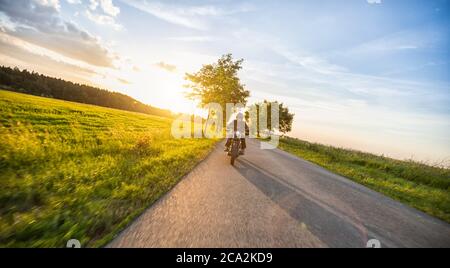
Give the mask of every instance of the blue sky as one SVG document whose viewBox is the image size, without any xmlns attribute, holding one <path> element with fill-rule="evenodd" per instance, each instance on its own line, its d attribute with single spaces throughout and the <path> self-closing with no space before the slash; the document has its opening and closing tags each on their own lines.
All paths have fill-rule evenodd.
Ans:
<svg viewBox="0 0 450 268">
<path fill-rule="evenodd" d="M 183 98 L 183 73 L 197 70 L 205 63 L 214 62 L 221 54 L 232 53 L 237 58 L 245 58 L 241 78 L 252 94 L 250 102 L 272 99 L 286 103 L 296 114 L 292 136 L 323 143 L 363 150 L 399 158 L 412 158 L 431 162 L 450 161 L 450 85 L 449 58 L 450 0 L 375 0 L 217 1 L 83 0 L 0 0 L 0 64 L 17 66 L 79 82 L 87 83 L 126 93 L 146 103 L 178 111 L 190 111 L 194 106 Z"/>
</svg>

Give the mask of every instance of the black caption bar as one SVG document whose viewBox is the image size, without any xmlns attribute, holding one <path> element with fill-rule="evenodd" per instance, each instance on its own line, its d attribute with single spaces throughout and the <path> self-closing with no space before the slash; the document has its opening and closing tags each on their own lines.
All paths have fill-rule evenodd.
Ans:
<svg viewBox="0 0 450 268">
<path fill-rule="evenodd" d="M 316 265 L 325 264 L 343 264 L 347 265 L 350 258 L 352 263 L 360 263 L 360 267 L 369 263 L 378 267 L 384 267 L 382 255 L 390 255 L 411 263 L 416 261 L 420 254 L 407 254 L 406 250 L 378 249 L 289 249 L 173 249 L 97 249 L 75 248 L 66 248 L 64 249 L 0 249 L 0 259 L 4 262 L 10 261 L 16 266 L 22 264 L 30 264 L 34 266 L 41 264 L 45 267 L 85 267 L 95 265 L 102 268 L 106 265 L 129 268 L 134 266 L 145 267 L 155 267 L 154 264 L 205 267 L 219 265 L 239 265 L 276 266 L 288 264 L 298 267 L 302 267 L 301 264 L 312 263 Z M 439 251 L 431 250 L 436 253 Z"/>
</svg>

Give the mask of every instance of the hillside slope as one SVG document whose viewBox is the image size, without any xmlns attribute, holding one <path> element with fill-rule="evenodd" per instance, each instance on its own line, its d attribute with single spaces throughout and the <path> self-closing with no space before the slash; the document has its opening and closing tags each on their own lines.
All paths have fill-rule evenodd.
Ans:
<svg viewBox="0 0 450 268">
<path fill-rule="evenodd" d="M 0 247 L 18 246 L 22 247 L 63 247 L 69 238 L 80 239 L 83 246 L 99 246 L 104 244 L 119 230 L 177 183 L 183 175 L 207 155 L 215 143 L 215 140 L 199 139 L 173 139 L 170 133 L 171 120 L 165 118 L 27 95 L 0 90 L 0 196 Z"/>
<path fill-rule="evenodd" d="M 44 75 L 15 68 L 0 66 L 0 86 L 7 90 L 39 96 L 95 105 L 112 108 L 149 114 L 166 117 L 172 117 L 173 115 L 171 111 L 154 107 L 143 103 L 127 95 L 98 88 L 86 85 L 82 85 L 61 79 L 50 77 Z"/>
</svg>

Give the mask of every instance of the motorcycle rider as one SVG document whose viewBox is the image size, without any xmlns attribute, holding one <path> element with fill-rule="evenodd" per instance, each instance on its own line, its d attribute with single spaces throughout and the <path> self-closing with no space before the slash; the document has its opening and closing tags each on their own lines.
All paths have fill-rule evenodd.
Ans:
<svg viewBox="0 0 450 268">
<path fill-rule="evenodd" d="M 246 148 L 246 144 L 245 137 L 249 132 L 249 128 L 247 124 L 244 119 L 244 116 L 242 112 L 238 112 L 233 118 L 232 116 L 230 120 L 227 124 L 227 130 L 233 130 L 232 134 L 234 131 L 239 130 L 237 126 L 242 126 L 242 122 L 244 125 L 244 132 L 243 134 L 241 129 L 240 134 L 240 139 L 241 143 L 240 154 L 243 155 Z M 233 137 L 228 137 L 226 142 L 224 152 L 228 152 L 232 143 Z"/>
</svg>

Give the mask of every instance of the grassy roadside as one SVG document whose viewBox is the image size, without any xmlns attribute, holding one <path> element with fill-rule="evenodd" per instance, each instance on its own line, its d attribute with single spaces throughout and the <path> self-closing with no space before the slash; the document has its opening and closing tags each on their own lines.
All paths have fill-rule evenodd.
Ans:
<svg viewBox="0 0 450 268">
<path fill-rule="evenodd" d="M 73 238 L 80 240 L 84 247 L 97 247 L 105 244 L 121 229 L 146 208 L 169 190 L 213 148 L 215 141 L 206 139 L 173 139 L 170 133 L 171 120 L 159 117 L 9 92 L 0 90 L 0 247 L 64 247 L 67 240 Z"/>
<path fill-rule="evenodd" d="M 333 172 L 339 174 L 399 201 L 416 208 L 438 218 L 450 223 L 450 169 L 429 166 L 424 164 L 411 161 L 403 161 L 347 149 L 338 148 L 304 141 L 292 138 L 281 138 L 279 148 L 307 160 L 317 164 Z"/>
</svg>

